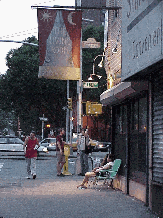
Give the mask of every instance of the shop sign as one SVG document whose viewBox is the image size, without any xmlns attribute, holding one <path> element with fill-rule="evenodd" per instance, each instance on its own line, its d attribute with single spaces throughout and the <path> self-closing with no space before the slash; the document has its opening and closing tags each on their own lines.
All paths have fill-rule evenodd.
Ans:
<svg viewBox="0 0 163 218">
<path fill-rule="evenodd" d="M 94 38 L 88 38 L 87 41 L 83 41 L 82 44 L 82 48 L 100 48 L 101 47 L 101 43 L 96 41 Z"/>
<path fill-rule="evenodd" d="M 139 72 L 151 65 L 156 63 L 162 59 L 163 59 L 163 1 L 154 0 L 150 1 L 139 0 L 141 1 L 133 0 L 134 1 L 128 0 L 130 1 L 123 1 L 122 20 L 122 48 L 123 46 L 122 53 L 122 81 Z"/>
</svg>

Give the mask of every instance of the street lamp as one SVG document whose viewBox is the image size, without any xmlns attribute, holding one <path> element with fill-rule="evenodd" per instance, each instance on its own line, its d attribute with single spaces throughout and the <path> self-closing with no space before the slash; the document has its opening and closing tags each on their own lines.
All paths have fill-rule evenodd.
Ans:
<svg viewBox="0 0 163 218">
<path fill-rule="evenodd" d="M 91 81 L 95 79 L 96 78 L 101 79 L 102 77 L 102 76 L 94 74 L 91 74 L 89 78 L 88 77 L 88 81 Z"/>
<path fill-rule="evenodd" d="M 93 63 L 93 74 L 90 74 L 90 78 L 89 76 L 88 81 L 91 81 L 95 79 L 96 78 L 101 79 L 102 76 L 98 75 L 95 74 L 95 62 L 98 57 L 102 57 L 102 59 L 100 63 L 97 65 L 100 67 L 102 67 L 103 57 L 105 57 L 105 56 L 103 53 L 102 55 L 98 55 L 94 58 Z"/>
<path fill-rule="evenodd" d="M 103 53 L 102 55 L 98 55 L 94 58 L 93 65 L 93 74 L 91 75 L 95 75 L 95 60 L 99 57 L 104 57 L 105 55 Z M 99 64 L 98 66 L 101 67 L 102 65 L 102 63 L 100 63 L 104 60 L 102 58 L 102 60 Z"/>
</svg>

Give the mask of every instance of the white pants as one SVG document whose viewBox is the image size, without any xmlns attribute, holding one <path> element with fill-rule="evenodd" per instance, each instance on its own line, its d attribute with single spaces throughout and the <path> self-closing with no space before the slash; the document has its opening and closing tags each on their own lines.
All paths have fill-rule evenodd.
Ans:
<svg viewBox="0 0 163 218">
<path fill-rule="evenodd" d="M 32 173 L 32 175 L 36 175 L 36 159 L 38 158 L 35 157 L 33 158 L 26 158 L 27 166 L 27 173 L 29 177 Z"/>
</svg>

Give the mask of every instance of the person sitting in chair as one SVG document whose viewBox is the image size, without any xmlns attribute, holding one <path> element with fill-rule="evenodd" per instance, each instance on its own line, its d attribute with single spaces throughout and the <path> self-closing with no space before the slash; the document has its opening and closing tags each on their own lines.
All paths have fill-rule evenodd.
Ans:
<svg viewBox="0 0 163 218">
<path fill-rule="evenodd" d="M 83 188 L 87 188 L 87 185 L 90 177 L 94 177 L 102 170 L 110 169 L 112 168 L 114 159 L 112 154 L 107 154 L 103 160 L 103 161 L 100 167 L 97 167 L 95 168 L 90 172 L 85 173 L 85 176 L 82 183 L 81 184 L 77 186 L 77 188 L 81 187 Z"/>
</svg>

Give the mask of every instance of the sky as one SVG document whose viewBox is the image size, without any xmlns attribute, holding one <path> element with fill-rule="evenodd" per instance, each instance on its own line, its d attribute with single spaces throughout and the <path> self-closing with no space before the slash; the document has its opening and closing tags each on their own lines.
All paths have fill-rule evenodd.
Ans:
<svg viewBox="0 0 163 218">
<path fill-rule="evenodd" d="M 68 6 L 74 6 L 75 4 L 75 0 L 13 0 L 0 0 L 0 40 L 11 40 L 22 41 L 32 36 L 32 35 L 37 37 L 35 38 L 38 38 L 38 34 L 37 13 L 37 9 L 32 9 L 31 6 L 51 6 L 55 5 Z M 6 42 L 0 42 L 0 74 L 5 74 L 6 70 L 7 70 L 6 61 L 5 59 L 7 54 L 11 49 L 15 49 L 20 47 L 22 44 L 18 43 Z"/>
</svg>

